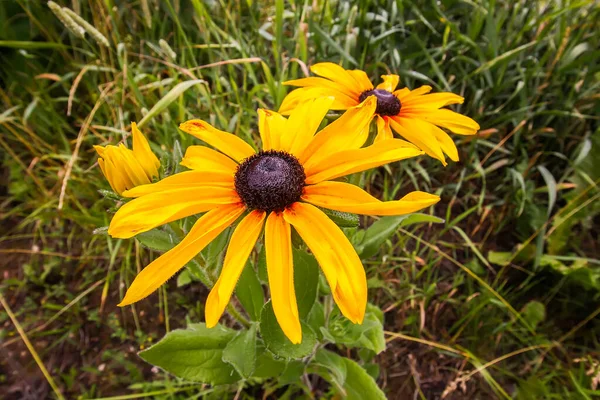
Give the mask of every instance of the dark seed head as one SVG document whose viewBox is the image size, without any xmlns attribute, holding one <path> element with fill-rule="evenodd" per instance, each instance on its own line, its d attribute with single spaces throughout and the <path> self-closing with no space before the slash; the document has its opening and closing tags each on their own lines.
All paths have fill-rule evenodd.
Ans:
<svg viewBox="0 0 600 400">
<path fill-rule="evenodd" d="M 302 194 L 306 178 L 303 167 L 293 155 L 280 151 L 270 150 L 260 152 L 244 160 L 239 166 L 235 175 L 235 187 L 238 194 L 248 209 L 253 210 L 260 210 L 268 212 L 276 211 L 281 212 L 295 202 L 299 201 Z"/>
<path fill-rule="evenodd" d="M 401 107 L 401 103 L 399 99 L 392 93 L 382 89 L 374 89 L 363 92 L 359 97 L 359 102 L 363 102 L 366 98 L 372 95 L 376 96 L 377 102 L 376 113 L 383 116 L 393 116 L 397 115 L 400 111 Z"/>
</svg>

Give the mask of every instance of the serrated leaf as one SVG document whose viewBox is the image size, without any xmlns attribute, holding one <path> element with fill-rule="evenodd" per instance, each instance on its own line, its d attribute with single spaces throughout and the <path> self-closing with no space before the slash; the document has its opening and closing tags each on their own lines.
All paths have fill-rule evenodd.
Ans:
<svg viewBox="0 0 600 400">
<path fill-rule="evenodd" d="M 259 355 L 256 362 L 256 368 L 253 374 L 253 377 L 260 378 L 274 378 L 280 376 L 284 370 L 286 366 L 286 362 L 280 359 L 276 359 L 274 355 L 263 347 L 259 347 L 258 351 Z"/>
<path fill-rule="evenodd" d="M 345 228 L 353 228 L 358 227 L 359 223 L 359 216 L 355 214 L 328 209 L 319 207 L 319 209 L 325 213 L 334 223 L 340 227 Z"/>
<path fill-rule="evenodd" d="M 284 334 L 276 319 L 272 306 L 271 300 L 264 305 L 261 315 L 260 332 L 267 348 L 276 355 L 288 359 L 296 359 L 304 357 L 310 354 L 313 350 L 316 343 L 316 335 L 308 325 L 301 323 L 302 327 L 302 342 L 299 344 L 293 344 Z"/>
<path fill-rule="evenodd" d="M 237 284 L 235 291 L 240 302 L 252 320 L 259 321 L 265 301 L 264 296 L 264 291 L 255 271 L 250 262 L 248 262 L 244 268 Z"/>
<path fill-rule="evenodd" d="M 314 304 L 317 296 L 319 276 L 319 268 L 318 263 L 314 256 L 302 250 L 293 249 L 294 277 L 294 283 L 299 315 L 300 319 L 304 320 L 308 315 Z"/>
<path fill-rule="evenodd" d="M 256 366 L 256 353 L 257 325 L 253 323 L 248 330 L 240 331 L 235 338 L 228 343 L 223 352 L 222 360 L 232 365 L 241 376 L 246 379 L 250 377 L 254 371 Z"/>
<path fill-rule="evenodd" d="M 174 247 L 177 242 L 174 236 L 163 230 L 155 229 L 149 231 L 141 233 L 134 237 L 145 247 L 154 250 L 158 251 L 165 252 L 169 250 Z"/>
<path fill-rule="evenodd" d="M 209 329 L 203 323 L 190 325 L 187 330 L 175 330 L 166 334 L 157 344 L 138 354 L 142 359 L 167 371 L 180 378 L 215 385 L 233 383 L 241 378 L 231 365 L 222 361 L 223 352 L 229 341 L 235 336 L 235 331 L 219 326 Z"/>
<path fill-rule="evenodd" d="M 378 354 L 385 350 L 386 346 L 382 321 L 382 314 L 381 310 L 372 304 L 368 304 L 364 319 L 362 324 L 355 324 L 350 321 L 339 313 L 333 313 L 327 331 L 322 331 L 327 340 L 331 341 L 337 344 L 343 344 L 350 347 L 366 348 L 371 350 Z"/>
</svg>

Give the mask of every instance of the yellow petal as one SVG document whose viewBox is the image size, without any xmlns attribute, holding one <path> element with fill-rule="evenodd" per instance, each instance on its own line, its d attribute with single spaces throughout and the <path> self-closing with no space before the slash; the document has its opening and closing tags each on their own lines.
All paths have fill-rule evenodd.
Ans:
<svg viewBox="0 0 600 400">
<path fill-rule="evenodd" d="M 126 189 L 132 188 L 136 185 L 133 179 L 134 173 L 127 168 L 127 161 L 125 157 L 125 150 L 128 150 L 122 145 L 120 146 L 106 146 L 104 154 L 105 166 L 114 183 L 115 187 L 118 189 L 118 193 L 122 193 Z"/>
<path fill-rule="evenodd" d="M 358 187 L 344 182 L 328 181 L 312 185 L 306 186 L 302 199 L 307 202 L 322 207 L 339 211 L 357 214 L 372 215 L 401 215 L 415 212 L 436 203 L 441 199 L 438 196 L 423 192 L 417 191 L 410 193 L 398 200 L 382 202 Z"/>
<path fill-rule="evenodd" d="M 109 171 L 108 173 L 106 166 L 105 168 L 105 163 L 103 159 L 99 157 L 98 162 L 98 163 L 103 174 L 111 187 L 113 191 L 120 194 L 121 192 L 118 191 L 115 186 L 113 182 L 112 176 L 109 176 Z"/>
<path fill-rule="evenodd" d="M 441 109 L 439 110 L 417 112 L 413 114 L 407 114 L 407 117 L 414 116 L 425 120 L 435 125 L 443 127 L 448 129 L 455 133 L 465 135 L 471 135 L 476 134 L 480 127 L 478 123 L 472 119 L 468 117 L 447 109 Z"/>
<path fill-rule="evenodd" d="M 97 145 L 94 145 L 93 147 L 96 151 L 99 157 L 103 157 L 104 155 L 105 147 Z"/>
<path fill-rule="evenodd" d="M 179 128 L 183 131 L 194 136 L 212 146 L 218 150 L 239 162 L 249 157 L 255 153 L 252 147 L 242 139 L 234 135 L 217 129 L 206 122 L 201 120 L 195 119 L 181 124 Z"/>
<path fill-rule="evenodd" d="M 429 94 L 406 98 L 401 100 L 402 104 L 401 112 L 407 112 L 432 111 L 451 104 L 461 104 L 464 102 L 464 98 L 453 93 L 443 92 L 439 93 Z"/>
<path fill-rule="evenodd" d="M 240 203 L 237 193 L 232 188 L 214 187 L 191 187 L 193 188 L 174 189 L 153 193 L 134 199 L 121 207 L 114 216 L 107 231 L 111 236 L 119 238 L 129 238 L 139 233 L 147 231 L 163 224 L 195 214 L 202 213 L 222 205 Z"/>
<path fill-rule="evenodd" d="M 243 213 L 244 209 L 241 205 L 225 205 L 208 212 L 198 219 L 186 237 L 177 245 L 152 262 L 139 273 L 127 291 L 125 297 L 119 306 L 129 305 L 146 297 L 152 293 L 184 266 L 207 245 L 218 236 L 221 232 L 235 221 Z"/>
<path fill-rule="evenodd" d="M 153 153 L 147 140 L 137 127 L 136 123 L 132 121 L 133 150 L 133 154 L 148 176 L 150 178 L 158 176 L 158 169 L 160 166 L 160 162 L 154 153 Z"/>
<path fill-rule="evenodd" d="M 254 247 L 257 240 L 261 232 L 266 213 L 262 211 L 255 210 L 250 213 L 239 223 L 230 239 L 223 266 L 220 276 L 208 296 L 205 308 L 205 313 L 206 325 L 210 328 L 215 326 L 229 302 L 231 296 L 250 253 Z"/>
<path fill-rule="evenodd" d="M 436 138 L 431 124 L 416 118 L 402 118 L 398 116 L 390 119 L 390 125 L 394 130 L 406 139 L 421 149 L 430 156 L 439 160 L 445 167 L 447 164 L 441 146 Z"/>
<path fill-rule="evenodd" d="M 396 88 L 399 82 L 399 77 L 400 76 L 391 74 L 392 75 L 382 75 L 383 82 L 377 86 L 377 89 L 381 89 L 385 90 L 389 92 L 393 92 Z"/>
<path fill-rule="evenodd" d="M 361 93 L 365 91 L 370 90 L 374 88 L 374 86 L 370 80 L 365 72 L 361 70 L 347 70 L 348 73 L 353 76 L 353 77 L 356 81 L 360 89 Z"/>
<path fill-rule="evenodd" d="M 279 114 L 288 115 L 300 104 L 306 101 L 321 97 L 326 97 L 333 96 L 335 100 L 329 109 L 336 110 L 345 110 L 359 104 L 358 96 L 351 97 L 347 94 L 343 92 L 329 88 L 311 87 L 304 87 L 291 91 L 284 99 L 279 109 Z"/>
<path fill-rule="evenodd" d="M 283 212 L 285 220 L 293 226 L 316 257 L 330 286 L 335 301 L 343 315 L 355 323 L 362 323 L 365 313 L 367 298 L 367 288 L 365 271 L 359 258 L 351 244 L 342 231 L 321 211 L 312 205 L 297 202 Z"/>
<path fill-rule="evenodd" d="M 262 141 L 262 150 L 281 149 L 281 137 L 285 134 L 288 120 L 280 114 L 274 111 L 263 109 L 258 109 L 259 121 L 259 129 Z"/>
<path fill-rule="evenodd" d="M 120 169 L 115 166 L 112 158 L 106 157 L 106 153 L 111 153 L 107 149 L 105 152 L 105 158 L 103 161 L 105 176 L 108 181 L 113 189 L 116 193 L 121 194 L 129 187 L 133 187 L 133 185 L 126 174 Z"/>
<path fill-rule="evenodd" d="M 291 113 L 286 125 L 286 130 L 280 137 L 281 142 L 279 149 L 298 156 L 304 151 L 314 136 L 318 128 L 334 100 L 334 97 L 322 97 L 307 101 L 301 104 Z"/>
<path fill-rule="evenodd" d="M 312 184 L 358 172 L 396 161 L 417 156 L 424 153 L 408 142 L 398 139 L 389 139 L 391 140 L 380 141 L 368 147 L 357 149 L 347 150 L 337 153 L 331 154 L 329 158 L 316 165 L 311 164 L 311 168 L 305 168 L 305 172 L 307 177 L 306 184 Z"/>
<path fill-rule="evenodd" d="M 147 194 L 176 189 L 191 188 L 196 188 L 200 190 L 204 187 L 215 187 L 234 188 L 234 176 L 232 172 L 212 171 L 187 171 L 175 174 L 154 183 L 138 186 L 123 193 L 124 197 L 139 197 Z"/>
<path fill-rule="evenodd" d="M 374 115 L 377 103 L 375 96 L 371 96 L 359 105 L 348 110 L 343 115 L 316 134 L 301 155 L 298 156 L 300 163 L 307 167 L 320 163 L 324 160 L 330 158 L 332 154 L 343 150 L 361 148 L 368 138 L 370 123 Z"/>
<path fill-rule="evenodd" d="M 393 94 L 402 102 L 406 96 L 410 94 L 411 91 L 407 88 L 406 87 L 399 90 L 394 91 Z"/>
<path fill-rule="evenodd" d="M 292 343 L 297 344 L 302 341 L 302 334 L 295 293 L 291 239 L 291 230 L 290 226 L 281 213 L 272 212 L 267 219 L 265 227 L 265 247 L 269 285 L 274 312 L 277 320 L 284 333 Z"/>
<path fill-rule="evenodd" d="M 358 97 L 362 91 L 358 83 L 350 73 L 340 66 L 334 63 L 328 62 L 314 64 L 310 67 L 311 71 L 316 74 L 331 80 L 346 88 L 346 91 L 354 97 Z"/>
<path fill-rule="evenodd" d="M 343 93 L 350 97 L 354 97 L 352 92 L 347 90 L 346 86 L 342 85 L 331 80 L 318 77 L 308 77 L 299 79 L 291 80 L 283 82 L 283 85 L 287 85 L 301 87 L 308 87 L 323 88 L 332 89 L 339 92 Z"/>
<path fill-rule="evenodd" d="M 436 126 L 431 124 L 431 130 L 435 138 L 438 142 L 443 151 L 452 161 L 457 162 L 459 159 L 458 151 L 455 144 L 448 134 Z"/>
<path fill-rule="evenodd" d="M 127 149 L 122 143 L 119 147 L 120 152 L 123 162 L 122 167 L 124 171 L 128 174 L 133 184 L 132 188 L 133 187 L 140 185 L 148 184 L 152 181 L 150 177 L 136 158 L 132 150 Z"/>
<path fill-rule="evenodd" d="M 204 171 L 216 171 L 234 173 L 236 171 L 238 164 L 230 158 L 221 153 L 209 148 L 205 146 L 191 146 L 187 148 L 185 155 L 180 164 L 193 170 Z"/>
<path fill-rule="evenodd" d="M 407 93 L 401 98 L 401 101 L 410 101 L 410 100 L 428 93 L 432 90 L 432 87 L 428 85 L 424 85 L 416 89 L 412 90 L 411 90 Z"/>
<path fill-rule="evenodd" d="M 374 140 L 374 142 L 378 142 L 384 140 L 393 139 L 393 133 L 391 129 L 389 124 L 388 117 L 382 117 L 378 115 L 376 120 L 377 128 L 377 135 Z"/>
</svg>

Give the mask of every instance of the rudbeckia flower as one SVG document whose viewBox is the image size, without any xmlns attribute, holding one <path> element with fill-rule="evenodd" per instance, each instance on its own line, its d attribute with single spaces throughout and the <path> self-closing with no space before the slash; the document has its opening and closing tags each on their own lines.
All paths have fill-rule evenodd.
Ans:
<svg viewBox="0 0 600 400">
<path fill-rule="evenodd" d="M 335 301 L 344 315 L 356 324 L 363 321 L 367 300 L 367 286 L 365 272 L 357 253 L 342 231 L 319 207 L 346 212 L 369 215 L 397 215 L 414 212 L 439 201 L 440 197 L 422 192 L 411 192 L 399 200 L 382 202 L 356 186 L 333 179 L 388 163 L 420 155 L 422 151 L 398 138 L 363 148 L 359 139 L 376 105 L 375 98 L 353 108 L 315 135 L 334 98 L 318 98 L 302 104 L 287 119 L 276 112 L 259 110 L 259 129 L 262 140 L 262 150 L 256 152 L 253 147 L 235 135 L 219 130 L 201 120 L 190 120 L 180 125 L 180 129 L 196 137 L 212 147 L 190 146 L 181 164 L 192 170 L 173 175 L 153 184 L 140 186 L 125 192 L 125 196 L 137 198 L 119 208 L 107 230 L 112 237 L 127 238 L 169 222 L 199 213 L 203 213 L 180 243 L 145 267 L 130 286 L 120 306 L 131 304 L 151 294 L 186 264 L 220 233 L 242 217 L 231 235 L 220 276 L 209 294 L 205 308 L 206 326 L 214 327 L 224 311 L 249 256 L 264 228 L 264 238 L 269 286 L 275 316 L 285 335 L 294 343 L 300 343 L 302 335 L 294 288 L 291 230 L 295 229 L 315 256 L 329 284 Z"/>
<path fill-rule="evenodd" d="M 370 96 L 376 96 L 377 106 L 375 112 L 378 133 L 374 141 L 393 138 L 392 129 L 407 140 L 414 144 L 431 156 L 446 164 L 444 153 L 453 161 L 458 161 L 458 151 L 453 141 L 440 127 L 447 129 L 457 134 L 473 135 L 480 129 L 479 125 L 472 119 L 443 107 L 453 104 L 462 104 L 465 100 L 461 96 L 447 92 L 427 94 L 432 90 L 431 86 L 425 85 L 413 90 L 406 88 L 396 90 L 399 80 L 399 75 L 382 75 L 383 82 L 375 87 L 363 70 L 346 70 L 336 64 L 327 62 L 313 65 L 310 70 L 321 77 L 310 77 L 287 81 L 283 84 L 301 87 L 287 94 L 279 110 L 284 115 L 289 114 L 299 103 L 322 96 L 334 96 L 335 100 L 332 105 L 333 110 L 346 110 L 361 103 Z"/>
<path fill-rule="evenodd" d="M 99 156 L 98 163 L 104 175 L 115 192 L 122 195 L 125 190 L 131 189 L 137 186 L 151 183 L 153 177 L 158 177 L 158 169 L 161 163 L 151 150 L 147 140 L 137 127 L 136 122 L 132 123 L 133 150 L 129 149 L 123 144 L 117 146 L 109 145 L 105 147 L 101 146 L 93 146 Z"/>
</svg>

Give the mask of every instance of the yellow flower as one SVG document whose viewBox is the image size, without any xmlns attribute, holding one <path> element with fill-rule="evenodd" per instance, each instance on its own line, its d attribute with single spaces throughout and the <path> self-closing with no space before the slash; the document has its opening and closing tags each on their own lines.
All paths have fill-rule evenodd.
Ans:
<svg viewBox="0 0 600 400">
<path fill-rule="evenodd" d="M 283 84 L 301 87 L 287 94 L 279 110 L 284 115 L 288 114 L 300 103 L 320 96 L 334 96 L 335 100 L 332 105 L 333 110 L 344 110 L 356 106 L 371 96 L 376 96 L 378 104 L 375 112 L 378 133 L 375 141 L 392 138 L 392 129 L 432 157 L 447 165 L 444 154 L 454 161 L 458 161 L 458 153 L 454 142 L 440 127 L 445 128 L 457 134 L 473 135 L 481 128 L 474 120 L 443 107 L 453 104 L 463 104 L 464 98 L 455 94 L 447 92 L 428 94 L 432 88 L 426 85 L 413 90 L 406 88 L 396 90 L 399 80 L 399 75 L 382 75 L 383 82 L 375 88 L 364 71 L 358 70 L 346 70 L 336 64 L 327 62 L 313 65 L 310 71 L 322 77 L 311 77 L 288 81 Z"/>
<path fill-rule="evenodd" d="M 153 177 L 158 177 L 158 169 L 161 163 L 151 150 L 147 140 L 137 127 L 136 123 L 132 122 L 133 150 L 129 149 L 122 144 L 118 146 L 109 145 L 105 147 L 99 146 L 93 146 L 99 157 L 98 162 L 103 173 L 113 190 L 120 195 L 125 191 L 134 187 L 151 183 Z"/>
<path fill-rule="evenodd" d="M 144 268 L 129 288 L 120 306 L 131 304 L 151 294 L 186 264 L 218 235 L 246 212 L 232 234 L 220 276 L 208 296 L 205 313 L 207 327 L 215 326 L 227 305 L 248 257 L 264 228 L 265 244 L 269 287 L 275 315 L 284 333 L 294 343 L 301 343 L 302 335 L 294 288 L 291 231 L 294 227 L 318 261 L 329 284 L 334 298 L 342 313 L 354 323 L 362 323 L 367 301 L 367 288 L 365 272 L 358 255 L 340 228 L 315 206 L 346 212 L 369 215 L 397 215 L 413 212 L 438 202 L 440 197 L 422 192 L 413 192 L 396 201 L 382 202 L 356 186 L 333 179 L 424 153 L 406 141 L 395 139 L 363 148 L 362 134 L 377 103 L 374 98 L 350 110 L 334 122 L 315 134 L 334 99 L 325 97 L 302 103 L 287 119 L 276 112 L 259 110 L 259 129 L 263 145 L 258 153 L 247 143 L 235 135 L 218 130 L 202 120 L 190 120 L 180 125 L 180 129 L 198 138 L 219 151 L 203 146 L 190 146 L 181 164 L 192 170 L 173 175 L 153 184 L 140 186 L 125 192 L 125 196 L 137 198 L 118 209 L 107 232 L 115 238 L 128 238 L 166 223 L 198 213 L 203 213 L 180 243 Z"/>
</svg>

